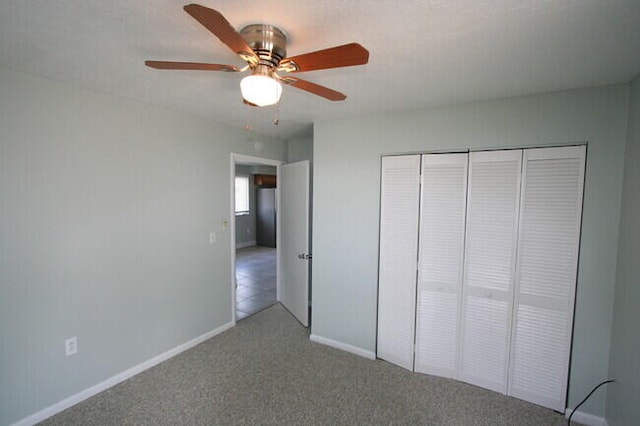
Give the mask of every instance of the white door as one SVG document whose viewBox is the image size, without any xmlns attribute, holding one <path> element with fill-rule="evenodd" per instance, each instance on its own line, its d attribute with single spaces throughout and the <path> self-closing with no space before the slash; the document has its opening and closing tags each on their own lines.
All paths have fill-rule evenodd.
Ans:
<svg viewBox="0 0 640 426">
<path fill-rule="evenodd" d="M 559 411 L 564 411 L 567 385 L 580 231 L 585 159 L 586 151 L 584 146 L 562 148 L 545 148 L 525 150 L 524 157 L 516 281 L 509 394 Z"/>
<path fill-rule="evenodd" d="M 413 370 L 414 356 L 415 306 L 420 185 L 420 155 L 382 157 L 382 171 L 380 227 L 379 282 L 377 356 L 407 369 Z"/>
<path fill-rule="evenodd" d="M 279 183 L 281 202 L 279 215 L 280 233 L 281 238 L 279 264 L 279 300 L 306 328 L 309 324 L 308 286 L 309 278 L 309 264 L 311 257 L 309 250 L 309 161 L 302 161 L 294 163 L 287 164 L 280 167 Z"/>
<path fill-rule="evenodd" d="M 462 315 L 460 380 L 506 394 L 514 286 L 522 152 L 518 150 L 504 151 L 472 152 L 469 157 L 469 172 Z"/>
<path fill-rule="evenodd" d="M 458 154 L 438 154 L 424 155 L 422 159 L 422 187 L 420 223 L 416 333 L 415 371 L 457 379 L 457 370 L 460 306 L 462 287 L 466 207 L 468 153 Z"/>
</svg>

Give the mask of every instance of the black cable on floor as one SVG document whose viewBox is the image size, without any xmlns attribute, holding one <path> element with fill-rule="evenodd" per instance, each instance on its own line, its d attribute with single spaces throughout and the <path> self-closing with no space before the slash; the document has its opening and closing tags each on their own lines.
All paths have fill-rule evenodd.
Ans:
<svg viewBox="0 0 640 426">
<path fill-rule="evenodd" d="M 614 382 L 616 380 L 610 379 L 612 380 L 607 380 L 602 382 L 592 389 L 590 393 L 573 409 L 567 420 L 567 424 L 570 426 L 572 417 L 579 407 L 584 404 L 593 393 L 600 387 L 606 384 Z"/>
</svg>

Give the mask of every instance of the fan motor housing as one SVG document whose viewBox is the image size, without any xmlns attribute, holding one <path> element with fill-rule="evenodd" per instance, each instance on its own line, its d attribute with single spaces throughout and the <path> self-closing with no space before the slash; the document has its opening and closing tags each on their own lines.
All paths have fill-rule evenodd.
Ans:
<svg viewBox="0 0 640 426">
<path fill-rule="evenodd" d="M 253 24 L 247 26 L 240 30 L 240 34 L 251 48 L 255 51 L 263 64 L 269 64 L 276 68 L 280 61 L 286 57 L 286 44 L 287 38 L 283 31 L 276 27 L 264 24 Z"/>
</svg>

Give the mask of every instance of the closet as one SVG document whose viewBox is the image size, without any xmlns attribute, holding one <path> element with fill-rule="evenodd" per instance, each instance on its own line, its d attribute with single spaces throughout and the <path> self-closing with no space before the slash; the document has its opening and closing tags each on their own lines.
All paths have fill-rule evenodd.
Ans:
<svg viewBox="0 0 640 426">
<path fill-rule="evenodd" d="M 580 229 L 586 146 L 562 147 L 383 157 L 382 164 L 377 356 L 407 369 L 460 380 L 561 411 L 565 409 Z"/>
</svg>

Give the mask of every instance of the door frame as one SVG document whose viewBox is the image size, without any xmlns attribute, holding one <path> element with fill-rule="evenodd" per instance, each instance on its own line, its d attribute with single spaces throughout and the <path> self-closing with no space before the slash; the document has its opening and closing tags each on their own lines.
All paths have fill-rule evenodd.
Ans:
<svg viewBox="0 0 640 426">
<path fill-rule="evenodd" d="M 235 187 L 236 165 L 249 165 L 272 166 L 276 167 L 276 181 L 280 182 L 281 165 L 286 163 L 283 161 L 235 153 L 230 153 L 230 177 L 229 181 L 230 193 L 230 242 L 231 264 L 231 298 L 232 324 L 236 325 L 236 278 L 235 274 L 236 266 L 236 229 L 235 206 Z M 276 214 L 276 300 L 280 301 L 280 251 L 281 239 L 280 232 L 281 228 L 280 215 Z M 280 211 L 280 191 L 277 184 L 275 190 L 276 202 L 276 211 Z"/>
</svg>

